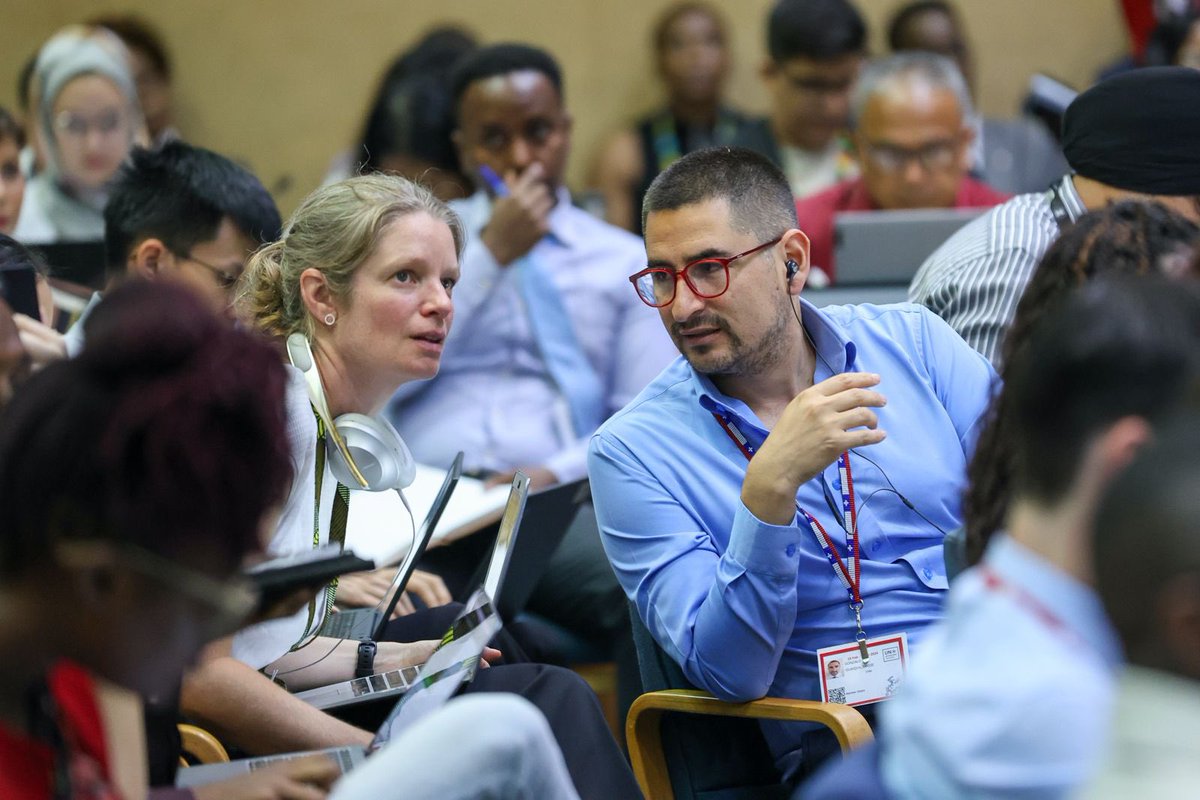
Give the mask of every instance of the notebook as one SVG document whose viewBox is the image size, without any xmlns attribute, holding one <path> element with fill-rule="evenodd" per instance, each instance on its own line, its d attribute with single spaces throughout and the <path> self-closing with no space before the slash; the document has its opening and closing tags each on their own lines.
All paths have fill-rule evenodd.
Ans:
<svg viewBox="0 0 1200 800">
<path fill-rule="evenodd" d="M 366 748 L 351 746 L 313 751 L 284 754 L 190 767 L 179 770 L 175 785 L 180 788 L 189 788 L 249 773 L 278 762 L 324 753 L 336 760 L 344 774 L 411 726 L 446 703 L 464 683 L 472 679 L 487 644 L 501 628 L 501 623 L 485 593 L 480 590 L 474 593 L 461 614 L 447 632 L 441 644 L 426 663 L 419 668 L 410 683 L 411 687 L 403 695 L 377 731 L 370 745 Z"/>
<path fill-rule="evenodd" d="M 401 559 L 406 549 L 398 547 L 398 538 L 394 534 L 394 521 L 401 508 L 394 493 L 357 491 L 353 490 L 347 526 L 346 545 L 357 553 L 382 565 L 395 564 Z M 484 481 L 464 475 L 458 481 L 454 492 L 432 535 L 429 546 L 432 549 L 498 523 L 507 503 L 509 483 L 488 487 Z M 403 491 L 414 513 L 419 519 L 431 508 L 446 474 L 446 469 L 417 463 L 414 483 Z"/>
<path fill-rule="evenodd" d="M 418 674 L 426 665 L 388 671 L 363 678 L 357 678 L 295 693 L 297 697 L 320 709 L 326 709 L 371 701 L 406 692 Z M 517 532 L 521 526 L 529 489 L 529 478 L 519 471 L 511 484 L 509 497 L 492 557 L 493 569 L 500 570 L 497 574 L 502 576 L 507 567 Z"/>
<path fill-rule="evenodd" d="M 464 454 L 460 450 L 447 472 L 436 497 L 415 537 L 411 547 L 398 566 L 389 591 L 390 599 L 381 613 L 379 607 L 345 610 L 328 615 L 320 632 L 322 636 L 344 639 L 377 639 L 381 636 L 418 561 L 426 549 L 461 476 Z"/>
</svg>

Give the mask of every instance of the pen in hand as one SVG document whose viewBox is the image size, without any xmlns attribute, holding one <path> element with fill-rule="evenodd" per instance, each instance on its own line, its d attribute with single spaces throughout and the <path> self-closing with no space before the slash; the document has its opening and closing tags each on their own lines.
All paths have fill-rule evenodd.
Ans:
<svg viewBox="0 0 1200 800">
<path fill-rule="evenodd" d="M 475 169 L 480 179 L 486 186 L 493 199 L 491 216 L 481 233 L 482 241 L 499 264 L 507 265 L 527 254 L 549 230 L 548 217 L 554 206 L 554 197 L 544 179 L 544 171 L 540 164 L 535 162 L 525 169 L 511 186 L 490 166 L 481 164 Z"/>
<path fill-rule="evenodd" d="M 488 187 L 496 197 L 505 197 L 509 195 L 508 186 L 504 181 L 492 168 L 487 165 L 480 165 L 478 169 L 479 174 Z"/>
</svg>

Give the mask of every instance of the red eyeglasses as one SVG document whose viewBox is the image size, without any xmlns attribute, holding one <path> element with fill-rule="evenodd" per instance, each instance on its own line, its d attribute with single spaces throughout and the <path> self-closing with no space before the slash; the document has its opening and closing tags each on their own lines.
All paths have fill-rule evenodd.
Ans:
<svg viewBox="0 0 1200 800">
<path fill-rule="evenodd" d="M 752 255 L 776 244 L 783 239 L 781 235 L 751 249 L 727 258 L 707 257 L 690 262 L 679 271 L 666 267 L 650 267 L 637 273 L 629 278 L 640 299 L 651 307 L 660 308 L 671 304 L 675 298 L 678 281 L 681 277 L 696 296 L 707 299 L 715 298 L 725 293 L 729 286 L 729 265 L 741 258 Z"/>
</svg>

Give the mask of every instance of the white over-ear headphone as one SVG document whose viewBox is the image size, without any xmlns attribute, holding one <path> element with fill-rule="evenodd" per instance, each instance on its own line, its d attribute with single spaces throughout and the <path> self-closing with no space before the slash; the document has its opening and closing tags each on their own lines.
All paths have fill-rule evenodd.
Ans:
<svg viewBox="0 0 1200 800">
<path fill-rule="evenodd" d="M 292 333 L 286 340 L 288 356 L 292 364 L 304 374 L 312 403 L 336 447 L 328 448 L 330 469 L 337 480 L 350 488 L 361 488 L 371 491 L 400 490 L 412 484 L 416 475 L 415 461 L 396 429 L 386 419 L 358 413 L 346 413 L 332 420 L 321 380 L 307 337 L 301 333 Z"/>
</svg>

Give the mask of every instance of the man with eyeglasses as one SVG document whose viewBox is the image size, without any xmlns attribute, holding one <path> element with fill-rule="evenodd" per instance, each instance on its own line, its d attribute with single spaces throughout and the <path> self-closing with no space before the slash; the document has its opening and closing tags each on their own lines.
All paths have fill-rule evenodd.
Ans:
<svg viewBox="0 0 1200 800">
<path fill-rule="evenodd" d="M 781 168 L 786 175 L 795 198 L 806 196 L 859 173 L 846 131 L 849 119 L 849 99 L 866 53 L 867 28 L 859 12 L 849 0 L 777 0 L 767 18 L 766 33 L 768 56 L 760 71 L 771 101 L 768 117 L 746 124 L 732 143 L 760 152 Z"/>
<path fill-rule="evenodd" d="M 942 553 L 943 534 L 959 524 L 967 463 L 996 378 L 989 365 L 936 316 L 916 306 L 837 306 L 819 310 L 800 298 L 809 269 L 809 249 L 784 175 L 764 158 L 744 149 L 711 149 L 687 155 L 654 180 L 643 208 L 647 267 L 630 278 L 637 294 L 660 318 L 683 355 L 592 437 L 588 468 L 602 539 L 620 581 L 652 636 L 695 685 L 735 703 L 768 695 L 855 703 L 870 718 L 871 703 L 903 681 L 902 656 L 939 616 L 947 584 Z M 838 747 L 831 734 L 793 723 L 761 723 L 777 764 L 788 781 L 797 780 Z M 822 681 L 837 661 L 838 685 Z M 879 695 L 868 694 L 867 661 Z"/>
<path fill-rule="evenodd" d="M 811 261 L 832 283 L 836 278 L 833 248 L 835 215 L 847 211 L 990 207 L 1006 201 L 1008 196 L 967 175 L 971 164 L 970 146 L 974 138 L 970 94 L 955 63 L 944 57 L 924 52 L 905 52 L 868 64 L 855 90 L 851 108 L 861 175 L 797 202 L 798 218 L 811 243 Z"/>
<path fill-rule="evenodd" d="M 253 174 L 219 154 L 179 141 L 171 141 L 155 149 L 135 148 L 116 178 L 104 212 L 107 284 L 110 288 L 129 277 L 179 282 L 202 298 L 212 311 L 231 316 L 233 289 L 250 254 L 259 246 L 279 237 L 281 217 L 269 193 Z M 37 365 L 78 353 L 83 347 L 83 320 L 103 295 L 96 293 L 75 325 L 64 335 L 26 316 L 17 319 L 23 343 Z"/>
<path fill-rule="evenodd" d="M 1130 71 L 1104 80 L 1075 97 L 1064 115 L 1061 142 L 1070 171 L 1042 191 L 1015 196 L 962 227 L 924 261 L 909 286 L 908 300 L 926 306 L 943 318 L 972 346 L 998 366 L 1005 337 L 1026 286 L 1043 255 L 1063 230 L 1087 212 L 1124 199 L 1152 200 L 1200 223 L 1200 132 L 1200 70 L 1183 67 L 1150 67 Z"/>
</svg>

